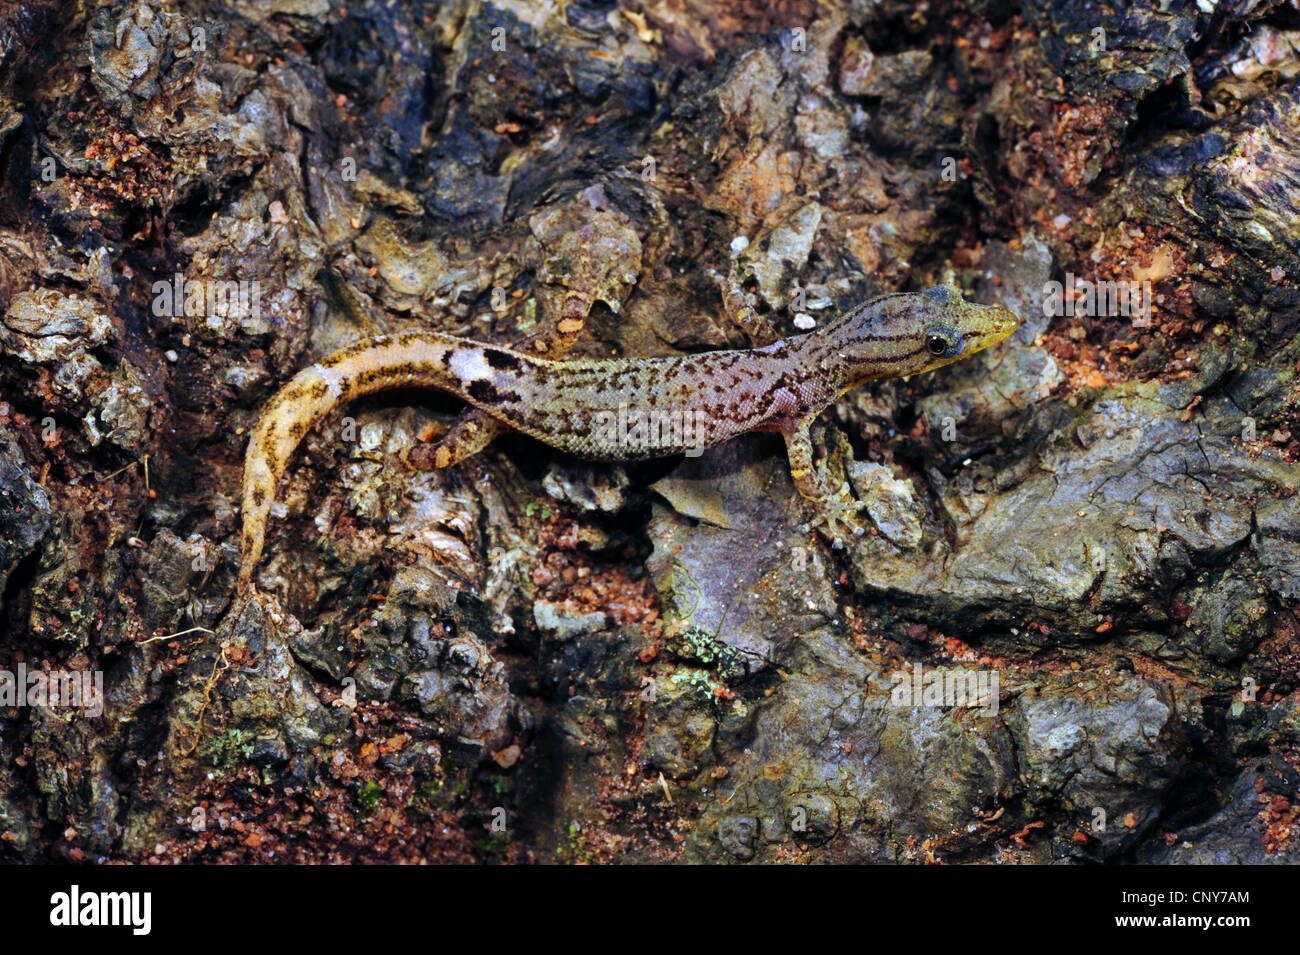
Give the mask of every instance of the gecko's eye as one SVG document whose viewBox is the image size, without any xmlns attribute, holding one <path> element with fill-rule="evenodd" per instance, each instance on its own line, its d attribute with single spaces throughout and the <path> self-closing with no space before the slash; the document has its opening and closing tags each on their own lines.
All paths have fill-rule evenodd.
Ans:
<svg viewBox="0 0 1300 955">
<path fill-rule="evenodd" d="M 958 357 L 962 352 L 964 344 L 962 336 L 951 328 L 939 326 L 930 328 L 926 333 L 924 340 L 924 347 L 933 357 L 951 359 Z"/>
<path fill-rule="evenodd" d="M 943 356 L 948 352 L 950 345 L 950 341 L 940 334 L 932 333 L 926 336 L 925 344 L 928 351 L 933 355 L 937 357 Z"/>
</svg>

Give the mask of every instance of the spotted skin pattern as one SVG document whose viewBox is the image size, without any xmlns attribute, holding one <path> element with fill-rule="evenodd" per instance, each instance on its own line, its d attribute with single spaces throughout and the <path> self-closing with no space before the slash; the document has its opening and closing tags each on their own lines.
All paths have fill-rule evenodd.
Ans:
<svg viewBox="0 0 1300 955">
<path fill-rule="evenodd" d="M 557 359 L 564 357 L 576 342 L 597 297 L 600 281 L 599 270 L 589 251 L 593 243 L 593 227 L 589 224 L 578 230 L 576 248 L 573 254 L 576 261 L 575 276 L 571 287 L 563 296 L 558 320 L 545 324 L 536 332 L 515 345 L 515 350 L 538 357 Z M 407 464 L 418 469 L 447 468 L 482 450 L 496 437 L 509 428 L 504 422 L 474 406 L 464 411 L 448 433 L 434 445 L 420 445 L 405 458 Z M 431 441 L 432 433 L 420 435 L 422 441 Z"/>
<path fill-rule="evenodd" d="M 415 332 L 363 342 L 339 351 L 298 373 L 270 400 L 251 436 L 244 465 L 241 591 L 248 590 L 260 556 L 275 491 L 298 444 L 315 423 L 341 405 L 363 395 L 396 388 L 436 388 L 461 397 L 495 424 L 517 430 L 574 456 L 601 461 L 625 461 L 696 452 L 752 430 L 776 430 L 785 437 L 793 482 L 834 538 L 862 532 L 854 517 L 857 506 L 844 488 L 833 492 L 815 465 L 809 427 L 820 411 L 849 389 L 870 380 L 915 375 L 955 362 L 1003 340 L 1018 326 L 1016 315 L 1003 307 L 968 304 L 953 287 L 939 286 L 922 292 L 885 295 L 859 305 L 817 331 L 750 350 L 728 350 L 670 358 L 553 360 L 520 351 L 431 332 Z M 435 466 L 446 467 L 467 455 L 440 454 Z M 486 443 L 469 442 L 470 454 Z"/>
</svg>

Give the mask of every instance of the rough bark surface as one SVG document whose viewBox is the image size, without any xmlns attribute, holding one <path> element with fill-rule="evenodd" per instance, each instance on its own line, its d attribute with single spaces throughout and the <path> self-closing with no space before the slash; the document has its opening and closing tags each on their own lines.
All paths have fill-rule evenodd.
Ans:
<svg viewBox="0 0 1300 955">
<path fill-rule="evenodd" d="M 1293 858 L 1300 737 L 1300 469 L 1300 17 L 1293 4 L 979 2 L 574 3 L 0 1 L 0 675 L 0 857 L 12 861 L 1286 862 Z M 235 600 L 240 470 L 245 439 L 266 399 L 303 364 L 369 335 L 424 327 L 509 344 L 548 321 L 572 277 L 579 228 L 595 223 L 591 255 L 607 278 L 577 351 L 590 356 L 669 354 L 752 343 L 724 314 L 708 269 L 738 271 L 771 333 L 787 335 L 867 295 L 948 281 L 1016 309 L 1025 323 L 1010 343 L 938 373 L 850 392 L 821 422 L 825 464 L 867 502 L 872 533 L 837 552 L 807 530 L 778 439 L 747 436 L 703 456 L 628 467 L 577 464 L 517 436 L 446 472 L 409 469 L 402 454 L 461 410 L 441 395 L 389 395 L 352 405 L 307 438 L 280 496 L 253 600 Z M 40 704 L 18 673 L 100 674 L 103 710 Z M 1150 322 L 1086 306 L 1087 283 L 1150 282 Z M 1079 308 L 1048 316 L 1054 281 L 1073 295 Z"/>
</svg>

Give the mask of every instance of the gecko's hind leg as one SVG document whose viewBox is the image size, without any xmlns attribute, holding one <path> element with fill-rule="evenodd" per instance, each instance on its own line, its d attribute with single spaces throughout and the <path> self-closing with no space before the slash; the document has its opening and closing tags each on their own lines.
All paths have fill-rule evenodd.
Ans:
<svg viewBox="0 0 1300 955">
<path fill-rule="evenodd" d="M 577 341 L 598 294 L 596 274 L 589 252 L 592 239 L 592 226 L 587 225 L 579 232 L 575 280 L 564 296 L 558 321 L 546 325 L 514 346 L 517 351 L 554 360 L 563 359 Z M 427 444 L 434 436 L 432 425 L 419 436 L 421 443 L 402 455 L 403 464 L 418 470 L 439 469 L 452 466 L 484 449 L 509 427 L 479 408 L 467 408 L 441 440 L 431 446 Z"/>
<path fill-rule="evenodd" d="M 752 347 L 762 347 L 778 340 L 781 336 L 768 322 L 759 316 L 755 308 L 754 296 L 745 291 L 737 273 L 737 256 L 732 256 L 726 277 L 712 269 L 706 270 L 709 276 L 719 288 L 725 318 L 742 329 L 749 338 Z"/>
<path fill-rule="evenodd" d="M 814 512 L 811 524 L 818 527 L 836 549 L 842 548 L 846 540 L 864 535 L 865 530 L 857 514 L 867 506 L 853 498 L 848 483 L 844 481 L 836 491 L 831 489 L 824 470 L 814 462 L 812 441 L 809 431 L 809 421 L 798 423 L 792 430 L 782 432 L 786 442 L 792 480 L 796 488 Z"/>
<path fill-rule="evenodd" d="M 401 451 L 398 456 L 402 464 L 414 470 L 430 470 L 450 467 L 481 451 L 494 439 L 508 428 L 496 419 L 478 409 L 470 409 L 462 413 L 450 430 L 437 443 L 432 443 L 436 435 L 437 425 L 430 424 L 418 436 L 418 443 Z"/>
<path fill-rule="evenodd" d="M 404 457 L 405 463 L 417 469 L 444 468 L 452 466 L 484 449 L 498 436 L 509 429 L 507 425 L 480 409 L 470 408 L 465 410 L 445 436 L 433 446 L 422 444 L 409 450 Z M 566 296 L 562 317 L 558 323 L 520 343 L 516 350 L 554 359 L 563 358 L 571 348 L 582 329 L 593 300 L 588 293 L 573 291 Z M 422 442 L 432 440 L 431 427 L 419 436 Z"/>
</svg>

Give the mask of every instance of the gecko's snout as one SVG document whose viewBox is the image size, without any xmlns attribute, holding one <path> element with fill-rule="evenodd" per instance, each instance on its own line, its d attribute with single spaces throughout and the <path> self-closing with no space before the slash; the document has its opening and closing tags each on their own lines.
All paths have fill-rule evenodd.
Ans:
<svg viewBox="0 0 1300 955">
<path fill-rule="evenodd" d="M 1014 332 L 1020 326 L 1020 321 L 1016 313 L 999 305 L 992 320 L 993 332 L 995 339 L 1000 341 Z"/>
<path fill-rule="evenodd" d="M 1013 333 L 1020 325 L 1020 321 L 1016 313 L 1002 305 L 992 305 L 990 306 L 974 306 L 979 312 L 975 350 L 982 350 L 1003 340 Z"/>
</svg>

